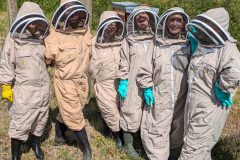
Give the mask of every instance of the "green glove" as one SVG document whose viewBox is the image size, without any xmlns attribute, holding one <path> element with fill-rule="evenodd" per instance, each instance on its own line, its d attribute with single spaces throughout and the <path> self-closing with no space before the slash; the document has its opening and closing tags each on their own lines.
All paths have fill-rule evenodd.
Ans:
<svg viewBox="0 0 240 160">
<path fill-rule="evenodd" d="M 230 94 L 221 90 L 219 87 L 218 83 L 217 82 L 214 86 L 214 90 L 216 98 L 220 101 L 223 106 L 226 107 L 230 108 L 231 107 L 233 103 L 232 98 Z"/>
<path fill-rule="evenodd" d="M 119 83 L 118 90 L 117 90 L 121 98 L 121 99 L 125 100 L 126 96 L 127 96 L 127 92 L 128 80 L 125 80 L 121 79 Z"/>
<path fill-rule="evenodd" d="M 143 93 L 144 93 L 144 97 L 145 101 L 150 108 L 154 103 L 154 97 L 153 92 L 151 87 L 147 88 L 144 88 Z"/>
</svg>

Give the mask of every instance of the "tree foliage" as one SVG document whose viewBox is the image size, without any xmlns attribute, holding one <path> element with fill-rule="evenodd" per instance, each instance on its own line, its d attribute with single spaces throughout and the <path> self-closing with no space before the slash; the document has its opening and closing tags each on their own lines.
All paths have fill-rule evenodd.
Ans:
<svg viewBox="0 0 240 160">
<path fill-rule="evenodd" d="M 151 0 L 153 1 L 145 0 L 131 0 L 134 2 L 147 4 L 151 6 L 156 7 L 160 9 L 160 14 L 171 7 L 180 7 L 184 9 L 189 15 L 192 19 L 193 18 L 197 15 L 206 11 L 211 8 L 219 7 L 223 7 L 227 9 L 229 11 L 230 17 L 230 28 L 229 30 L 233 37 L 238 40 L 238 45 L 240 48 L 240 18 L 240 14 L 239 10 L 240 6 L 239 0 L 206 0 L 202 1 L 196 0 Z M 111 4 L 114 0 L 93 0 L 93 21 L 92 25 L 93 29 L 96 29 L 98 24 L 101 13 L 105 10 L 110 10 L 112 9 Z M 38 3 L 42 8 L 47 16 L 48 17 L 50 18 L 53 13 L 58 6 L 60 0 L 30 0 L 37 3 Z M 22 6 L 21 5 L 25 0 L 18 0 L 18 6 Z M 0 3 L 0 10 L 4 4 L 5 6 L 5 3 Z M 123 0 L 116 0 L 119 1 L 125 1 Z"/>
</svg>

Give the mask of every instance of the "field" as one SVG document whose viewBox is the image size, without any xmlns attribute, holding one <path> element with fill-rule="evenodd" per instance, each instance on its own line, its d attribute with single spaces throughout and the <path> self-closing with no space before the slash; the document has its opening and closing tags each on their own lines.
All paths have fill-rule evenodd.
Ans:
<svg viewBox="0 0 240 160">
<path fill-rule="evenodd" d="M 116 149 L 115 144 L 112 139 L 105 136 L 106 132 L 101 115 L 97 107 L 94 96 L 91 91 L 88 103 L 84 110 L 84 114 L 87 122 L 87 131 L 90 141 L 93 152 L 93 159 L 96 160 L 131 160 L 124 152 Z M 234 105 L 232 108 L 223 132 L 220 140 L 218 144 L 214 148 L 212 153 L 214 160 L 240 160 L 240 91 L 238 91 L 235 97 L 234 101 Z M 54 136 L 55 119 L 57 112 L 57 106 L 54 94 L 51 101 L 50 110 L 50 117 L 49 122 L 46 128 L 46 131 L 42 138 L 42 146 L 46 156 L 46 159 L 53 160 L 72 160 L 81 159 L 82 153 L 77 147 L 73 146 L 64 145 L 60 146 L 53 146 Z M 8 130 L 9 120 L 7 103 L 5 101 L 1 101 L 0 104 L 0 160 L 5 160 L 10 159 L 11 155 L 10 144 L 10 140 L 8 136 Z M 7 33 L 8 29 L 7 16 L 7 12 L 1 9 L 1 3 L 0 8 L 0 52 L 1 50 L 2 44 Z M 23 160 L 31 160 L 35 159 L 34 153 L 30 150 L 28 141 L 23 148 L 24 153 L 22 157 Z M 143 150 L 141 146 L 141 141 L 138 136 L 137 139 L 138 141 L 136 145 L 143 158 L 143 160 L 145 156 Z M 238 20 L 234 21 L 231 25 L 231 30 L 235 31 L 239 25 L 239 17 L 238 15 Z M 97 16 L 104 9 L 109 8 L 109 6 L 104 7 L 99 7 L 95 11 L 93 16 Z M 187 8 L 188 11 L 195 14 L 201 10 L 203 6 L 198 6 L 200 7 L 192 9 Z M 166 1 L 165 5 L 161 6 L 163 10 L 169 6 L 175 6 L 170 1 Z M 94 0 L 94 5 L 103 6 L 103 1 Z M 222 1 L 214 0 L 214 5 L 219 5 L 223 4 Z M 93 19 L 93 28 L 96 28 L 97 18 Z M 240 37 L 239 32 L 234 32 L 234 36 L 238 38 Z M 232 8 L 232 13 L 239 15 L 238 11 L 237 13 L 235 8 Z M 49 74 L 51 75 L 53 69 L 49 69 Z M 73 135 L 69 130 L 68 135 Z M 150 3 L 158 3 L 154 0 Z M 49 10 L 47 15 L 51 15 Z M 233 24 L 238 24 L 238 26 L 233 26 Z M 233 0 L 232 2 L 237 2 L 237 0 Z M 229 3 L 231 8 L 232 3 Z M 237 16 L 232 18 L 236 19 Z M 20 0 L 19 3 L 23 2 Z"/>
</svg>

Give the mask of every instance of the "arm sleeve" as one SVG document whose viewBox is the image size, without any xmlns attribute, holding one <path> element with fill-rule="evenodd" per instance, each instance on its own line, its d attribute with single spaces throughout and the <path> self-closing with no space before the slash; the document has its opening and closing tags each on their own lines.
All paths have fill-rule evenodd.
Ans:
<svg viewBox="0 0 240 160">
<path fill-rule="evenodd" d="M 56 54 L 57 56 L 58 50 L 58 43 L 57 34 L 54 29 L 51 28 L 50 30 L 50 34 L 45 38 L 44 43 L 45 41 L 46 50 L 45 54 L 46 60 L 46 62 L 48 65 L 52 63 L 52 61 L 56 60 L 55 59 Z"/>
<path fill-rule="evenodd" d="M 219 86 L 222 91 L 225 91 L 232 95 L 234 94 L 235 90 L 239 85 L 240 81 L 240 55 L 239 51 L 234 43 L 229 43 L 223 50 L 222 54 L 223 54 L 220 61 L 219 70 L 220 71 L 219 78 Z"/>
<path fill-rule="evenodd" d="M 122 79 L 128 79 L 128 75 L 130 68 L 130 62 L 129 51 L 130 51 L 129 47 L 130 47 L 126 39 L 124 39 L 121 46 L 120 55 L 120 60 L 119 69 L 117 74 L 117 78 Z"/>
<path fill-rule="evenodd" d="M 88 72 L 92 79 L 95 80 L 96 80 L 96 77 L 99 70 L 99 64 L 100 66 L 99 61 L 99 60 L 95 46 L 95 38 L 97 37 L 94 37 L 92 41 L 91 51 L 90 56 L 90 61 L 89 68 Z"/>
<path fill-rule="evenodd" d="M 146 88 L 153 87 L 153 57 L 154 51 L 153 46 L 152 44 L 149 50 L 144 59 L 145 59 L 139 69 L 137 75 L 136 80 L 137 78 L 137 81 L 141 88 Z"/>
<path fill-rule="evenodd" d="M 0 83 L 3 84 L 8 84 L 12 85 L 12 82 L 15 77 L 14 68 L 15 57 L 14 54 L 14 43 L 13 39 L 10 38 L 10 36 L 9 34 L 5 40 L 4 46 L 1 54 L 0 65 Z"/>
<path fill-rule="evenodd" d="M 87 46 L 86 45 L 86 49 L 82 52 L 84 52 L 84 55 L 82 61 L 83 70 L 87 76 L 89 73 L 89 69 L 90 57 L 92 45 L 92 35 L 90 31 L 90 27 L 89 26 L 86 34 L 84 40 L 85 41 Z"/>
</svg>

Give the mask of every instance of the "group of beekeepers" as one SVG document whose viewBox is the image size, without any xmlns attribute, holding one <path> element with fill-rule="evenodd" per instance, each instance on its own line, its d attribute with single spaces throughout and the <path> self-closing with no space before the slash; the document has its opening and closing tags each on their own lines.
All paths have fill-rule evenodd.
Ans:
<svg viewBox="0 0 240 160">
<path fill-rule="evenodd" d="M 93 80 L 96 100 L 103 118 L 110 129 L 118 149 L 124 148 L 129 157 L 136 158 L 141 157 L 132 144 L 137 140 L 135 134 L 140 130 L 141 140 L 148 159 L 153 160 L 210 160 L 212 149 L 220 137 L 230 109 L 233 104 L 233 98 L 240 81 L 240 53 L 236 46 L 236 40 L 232 38 L 228 31 L 230 18 L 228 12 L 223 8 L 215 8 L 198 15 L 192 21 L 182 8 L 175 7 L 168 10 L 159 17 L 150 7 L 144 6 L 136 7 L 130 14 L 126 22 L 121 19 L 115 11 L 104 11 L 101 16 L 96 35 L 92 38 L 89 25 L 89 13 L 81 1 L 77 0 L 63 0 L 52 17 L 50 25 L 39 5 L 33 2 L 24 2 L 19 11 L 6 38 L 0 60 L 0 82 L 2 86 L 2 98 L 9 100 L 12 104 L 9 110 L 10 118 L 9 135 L 11 139 L 11 146 L 12 160 L 21 160 L 21 145 L 32 135 L 32 147 L 37 159 L 44 159 L 44 153 L 40 146 L 41 138 L 49 116 L 49 105 L 51 97 L 50 88 L 50 81 L 47 70 L 47 66 L 53 66 L 54 70 L 53 82 L 59 113 L 56 118 L 55 135 L 55 144 L 67 144 L 69 137 L 65 134 L 68 129 L 73 131 L 77 141 L 83 152 L 83 160 L 91 160 L 93 156 L 85 127 L 85 122 L 82 110 L 86 104 L 89 90 L 88 83 L 88 74 Z"/>
</svg>

